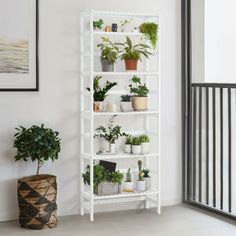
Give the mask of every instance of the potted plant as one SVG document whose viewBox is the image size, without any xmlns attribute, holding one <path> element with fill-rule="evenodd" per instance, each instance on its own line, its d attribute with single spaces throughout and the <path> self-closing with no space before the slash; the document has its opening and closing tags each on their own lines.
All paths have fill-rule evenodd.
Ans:
<svg viewBox="0 0 236 236">
<path fill-rule="evenodd" d="M 145 190 L 150 190 L 151 188 L 151 181 L 150 170 L 148 169 L 144 169 L 142 170 L 145 183 Z"/>
<path fill-rule="evenodd" d="M 127 135 L 126 138 L 125 142 L 124 151 L 125 153 L 130 154 L 131 153 L 132 141 L 132 136 L 131 135 Z"/>
<path fill-rule="evenodd" d="M 132 153 L 136 155 L 142 154 L 141 153 L 141 143 L 139 137 L 133 137 L 132 142 Z"/>
<path fill-rule="evenodd" d="M 120 22 L 121 26 L 120 24 L 121 32 L 124 32 L 127 25 L 128 25 L 129 23 L 130 25 L 133 20 L 131 17 L 129 20 L 125 19 L 126 20 L 121 20 Z"/>
<path fill-rule="evenodd" d="M 145 191 L 145 186 L 144 175 L 142 171 L 142 161 L 140 160 L 138 160 L 138 178 L 136 187 L 137 191 Z"/>
<path fill-rule="evenodd" d="M 94 100 L 93 109 L 96 113 L 97 112 L 103 111 L 103 102 L 107 96 L 107 94 L 113 87 L 117 85 L 117 82 L 112 82 L 106 81 L 106 82 L 103 88 L 100 86 L 99 81 L 101 80 L 102 76 L 98 75 L 94 78 L 93 87 L 93 98 Z M 90 91 L 90 88 L 87 88 L 88 91 Z"/>
<path fill-rule="evenodd" d="M 16 161 L 26 161 L 30 160 L 37 163 L 37 170 L 36 175 L 29 176 L 18 179 L 18 192 L 19 218 L 19 222 L 22 227 L 30 229 L 40 229 L 53 228 L 57 226 L 57 212 L 56 214 L 57 206 L 56 202 L 57 192 L 56 176 L 45 174 L 39 174 L 40 169 L 45 161 L 58 159 L 58 155 L 61 149 L 60 144 L 59 133 L 48 128 L 45 128 L 43 124 L 39 126 L 34 125 L 29 128 L 22 127 L 16 128 L 17 132 L 15 135 L 14 146 L 17 150 L 15 158 Z"/>
<path fill-rule="evenodd" d="M 104 23 L 102 19 L 97 20 L 99 21 L 93 21 L 93 28 L 94 30 L 98 29 L 101 30 L 102 28 L 103 23 Z"/>
<path fill-rule="evenodd" d="M 132 179 L 131 172 L 130 168 L 129 168 L 126 174 L 126 181 L 124 183 L 124 187 L 123 191 L 126 192 L 133 192 L 133 184 Z"/>
<path fill-rule="evenodd" d="M 140 32 L 144 34 L 147 38 L 149 41 L 150 39 L 151 44 L 154 49 L 156 48 L 157 38 L 158 25 L 156 23 L 152 22 L 144 22 L 146 23 L 142 23 L 139 27 Z"/>
<path fill-rule="evenodd" d="M 100 196 L 118 194 L 122 191 L 120 187 L 123 179 L 123 174 L 118 171 L 110 172 L 107 170 L 102 166 L 98 164 L 94 166 L 94 176 L 93 183 L 94 193 Z M 87 165 L 85 173 L 82 174 L 83 179 L 85 184 L 91 185 L 90 184 L 90 167 L 91 166 Z"/>
<path fill-rule="evenodd" d="M 125 95 L 121 95 L 121 97 L 120 108 L 122 112 L 129 112 L 133 110 L 132 107 L 131 99 L 131 95 L 127 95 L 129 94 Z"/>
<path fill-rule="evenodd" d="M 101 52 L 100 59 L 102 70 L 104 72 L 114 72 L 114 64 L 116 61 L 118 57 L 119 49 L 117 45 L 109 40 L 108 38 L 102 37 L 102 42 L 96 46 L 99 48 L 100 48 Z"/>
<path fill-rule="evenodd" d="M 108 128 L 103 127 L 105 126 L 100 126 L 95 130 L 99 132 L 98 134 L 95 134 L 95 138 L 96 137 L 104 138 L 109 144 L 109 152 L 113 154 L 116 153 L 116 147 L 115 142 L 120 138 L 118 137 L 126 136 L 126 133 L 122 132 L 121 131 L 121 126 L 116 125 L 115 127 L 114 124 L 114 118 L 117 116 L 115 115 L 111 117 L 108 123 Z"/>
<path fill-rule="evenodd" d="M 150 144 L 149 146 L 150 140 L 150 138 L 146 135 L 142 135 L 139 137 L 141 144 L 141 154 L 148 154 L 150 149 Z"/>
<path fill-rule="evenodd" d="M 148 107 L 148 98 L 147 96 L 149 92 L 149 90 L 144 82 L 144 84 L 141 84 L 141 82 L 140 78 L 134 75 L 132 78 L 132 84 L 129 85 L 131 95 L 132 94 L 133 94 L 132 99 L 132 106 L 135 111 L 146 111 Z"/>
<path fill-rule="evenodd" d="M 122 46 L 123 47 L 123 51 L 121 51 L 121 60 L 125 60 L 125 64 L 126 70 L 137 70 L 137 65 L 139 59 L 140 61 L 142 56 L 149 58 L 149 54 L 150 56 L 151 54 L 149 51 L 150 47 L 147 45 L 142 43 L 133 45 L 132 41 L 131 40 L 127 35 L 126 38 L 126 42 L 124 43 L 117 43 L 117 44 Z"/>
</svg>

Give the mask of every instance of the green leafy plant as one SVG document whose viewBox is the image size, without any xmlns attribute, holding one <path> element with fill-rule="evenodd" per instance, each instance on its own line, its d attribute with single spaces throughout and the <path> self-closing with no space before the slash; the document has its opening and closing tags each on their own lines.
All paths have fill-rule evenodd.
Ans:
<svg viewBox="0 0 236 236">
<path fill-rule="evenodd" d="M 150 172 L 150 170 L 148 169 L 144 169 L 142 170 L 143 174 L 143 177 L 146 178 L 150 178 L 151 177 Z"/>
<path fill-rule="evenodd" d="M 143 181 L 144 179 L 144 173 L 142 171 L 142 161 L 140 160 L 138 160 L 138 168 L 139 172 L 138 177 L 139 177 L 139 181 Z"/>
<path fill-rule="evenodd" d="M 148 58 L 150 57 L 148 56 L 153 54 L 149 51 L 150 47 L 147 45 L 142 43 L 133 45 L 132 41 L 131 40 L 127 35 L 126 38 L 126 42 L 122 43 L 117 43 L 117 45 L 121 45 L 123 48 L 122 52 L 121 50 L 121 56 L 120 54 L 121 60 L 126 60 L 130 59 L 137 60 L 141 60 L 141 56 L 143 56 L 147 58 Z"/>
<path fill-rule="evenodd" d="M 132 145 L 136 146 L 141 145 L 141 143 L 139 137 L 133 137 L 132 140 Z"/>
<path fill-rule="evenodd" d="M 102 76 L 98 75 L 94 78 L 93 87 L 94 93 L 93 95 L 94 101 L 104 101 L 107 96 L 107 94 L 112 88 L 118 84 L 117 82 L 112 82 L 106 81 L 105 85 L 103 86 L 105 87 L 101 87 L 99 84 L 99 82 L 102 78 Z M 87 88 L 88 91 L 90 91 L 90 88 Z"/>
<path fill-rule="evenodd" d="M 131 97 L 133 96 L 126 94 L 128 95 L 121 95 L 121 102 L 130 102 L 131 101 Z"/>
<path fill-rule="evenodd" d="M 101 52 L 100 60 L 107 60 L 110 64 L 114 64 L 118 57 L 119 51 L 119 49 L 117 45 L 109 40 L 108 38 L 102 37 L 102 43 L 98 44 L 97 47 L 100 48 Z"/>
<path fill-rule="evenodd" d="M 124 175 L 118 171 L 114 171 L 116 172 L 109 172 L 109 176 L 108 174 L 109 178 L 108 176 L 108 181 L 111 181 L 113 183 L 117 183 L 121 184 L 123 179 Z"/>
<path fill-rule="evenodd" d="M 132 182 L 131 169 L 129 168 L 126 174 L 126 182 Z"/>
<path fill-rule="evenodd" d="M 104 23 L 102 19 L 97 20 L 99 21 L 93 21 L 93 27 L 94 29 L 99 28 L 97 29 L 102 29 L 102 27 L 103 23 Z"/>
<path fill-rule="evenodd" d="M 14 146 L 17 150 L 17 154 L 15 157 L 16 161 L 22 160 L 26 161 L 30 158 L 33 162 L 37 160 L 37 170 L 36 174 L 39 175 L 39 171 L 43 164 L 50 159 L 53 161 L 58 159 L 58 155 L 61 149 L 60 142 L 59 133 L 49 128 L 45 128 L 43 123 L 41 126 L 33 125 L 32 127 L 28 128 L 21 126 L 18 128 L 16 128 L 17 132 L 14 136 L 15 137 L 14 142 Z"/>
<path fill-rule="evenodd" d="M 115 127 L 114 124 L 114 118 L 117 116 L 115 115 L 111 117 L 108 123 L 108 128 L 103 127 L 105 126 L 100 126 L 95 130 L 99 132 L 98 134 L 95 134 L 95 137 L 98 137 L 103 138 L 108 142 L 111 144 L 114 144 L 117 139 L 118 141 L 119 137 L 126 136 L 127 134 L 123 132 L 121 132 L 121 126 L 116 125 Z"/>
<path fill-rule="evenodd" d="M 148 95 L 149 91 L 149 90 L 146 85 L 147 84 L 141 84 L 141 79 L 138 77 L 134 75 L 132 78 L 132 84 L 129 85 L 130 91 L 130 93 L 134 95 L 135 96 L 142 97 L 146 97 Z"/>
<path fill-rule="evenodd" d="M 156 48 L 157 38 L 158 25 L 156 23 L 152 22 L 144 22 L 146 23 L 142 23 L 139 27 L 140 32 L 144 34 L 150 41 L 152 45 L 153 48 Z"/>
<path fill-rule="evenodd" d="M 139 139 L 141 143 L 149 143 L 150 142 L 150 138 L 146 135 L 143 135 L 139 136 Z"/>
<path fill-rule="evenodd" d="M 126 137 L 125 144 L 128 145 L 132 145 L 133 139 L 134 138 L 130 135 L 127 135 Z"/>
</svg>

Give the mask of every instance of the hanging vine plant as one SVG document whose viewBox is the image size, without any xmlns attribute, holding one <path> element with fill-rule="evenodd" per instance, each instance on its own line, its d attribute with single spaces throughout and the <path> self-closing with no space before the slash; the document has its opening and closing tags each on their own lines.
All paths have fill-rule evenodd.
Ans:
<svg viewBox="0 0 236 236">
<path fill-rule="evenodd" d="M 156 48 L 157 40 L 158 25 L 156 23 L 152 22 L 144 22 L 146 23 L 142 23 L 139 27 L 140 32 L 144 34 L 150 41 L 152 45 L 153 48 Z"/>
</svg>

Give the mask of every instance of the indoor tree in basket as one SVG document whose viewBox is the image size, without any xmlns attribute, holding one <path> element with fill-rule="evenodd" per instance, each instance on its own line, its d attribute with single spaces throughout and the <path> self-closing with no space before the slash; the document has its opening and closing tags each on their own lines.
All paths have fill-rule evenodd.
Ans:
<svg viewBox="0 0 236 236">
<path fill-rule="evenodd" d="M 33 229 L 38 229 L 53 228 L 57 226 L 57 216 L 56 212 L 57 208 L 56 200 L 57 192 L 56 176 L 39 174 L 39 171 L 45 161 L 58 159 L 58 155 L 61 149 L 60 146 L 60 142 L 59 133 L 48 128 L 46 129 L 43 124 L 39 126 L 34 125 L 29 128 L 22 127 L 16 128 L 17 132 L 15 135 L 14 146 L 17 150 L 15 158 L 16 162 L 21 160 L 26 161 L 30 160 L 37 163 L 37 168 L 36 175 L 24 177 L 18 180 L 18 201 L 20 213 L 19 218 L 19 222 L 22 227 Z"/>
</svg>

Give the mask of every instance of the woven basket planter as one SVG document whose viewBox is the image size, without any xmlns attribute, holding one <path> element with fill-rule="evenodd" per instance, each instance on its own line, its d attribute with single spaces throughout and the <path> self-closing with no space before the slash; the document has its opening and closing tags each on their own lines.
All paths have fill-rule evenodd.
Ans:
<svg viewBox="0 0 236 236">
<path fill-rule="evenodd" d="M 55 228 L 58 222 L 57 217 L 57 203 L 56 205 L 57 190 L 56 177 L 51 175 L 39 175 L 38 179 L 36 175 L 30 176 L 18 179 L 18 194 L 19 216 L 19 222 L 21 226 L 25 228 L 38 230 L 50 228 Z"/>
</svg>

